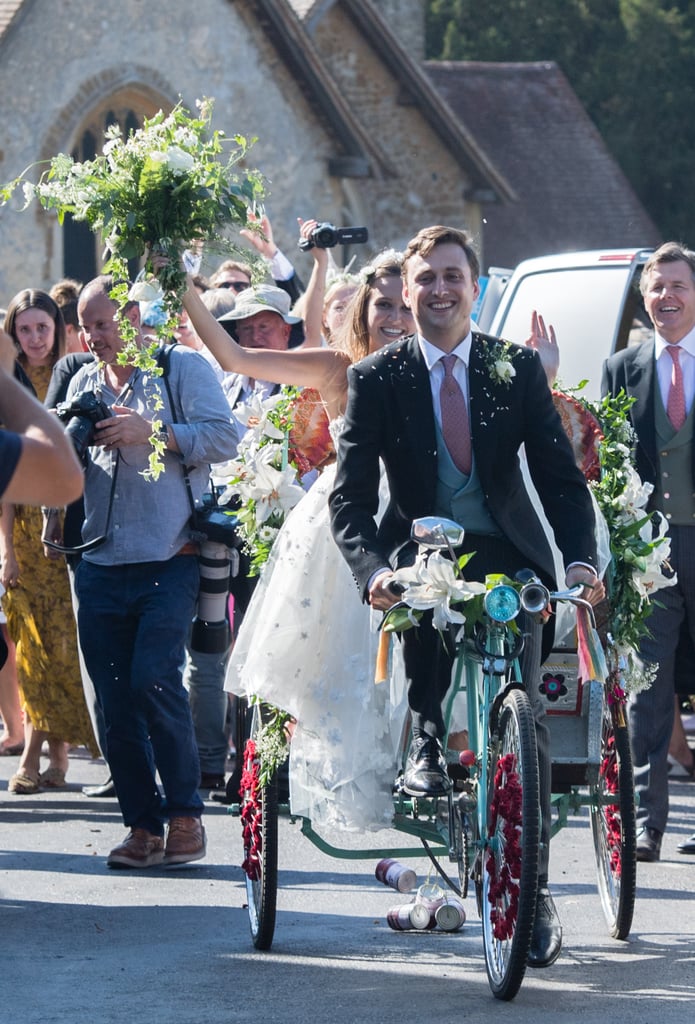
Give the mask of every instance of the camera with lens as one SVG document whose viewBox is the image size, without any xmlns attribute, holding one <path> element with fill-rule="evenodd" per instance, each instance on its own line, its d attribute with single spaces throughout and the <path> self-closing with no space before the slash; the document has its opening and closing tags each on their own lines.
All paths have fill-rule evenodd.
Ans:
<svg viewBox="0 0 695 1024">
<path fill-rule="evenodd" d="M 224 653 L 231 641 L 231 630 L 228 609 L 229 580 L 238 574 L 240 562 L 239 550 L 243 542 L 240 534 L 237 530 L 237 519 L 232 507 L 218 505 L 214 494 L 204 494 L 202 506 L 195 509 L 190 521 L 192 537 L 200 542 L 199 566 L 200 570 L 200 582 L 197 613 L 192 625 L 191 648 L 196 651 L 211 654 Z"/>
<path fill-rule="evenodd" d="M 337 228 L 326 221 L 317 225 L 308 237 L 299 240 L 299 249 L 307 251 L 315 247 L 325 249 L 334 247 L 340 244 L 360 244 L 368 242 L 368 232 L 366 227 L 355 227 Z"/>
<path fill-rule="evenodd" d="M 65 432 L 70 437 L 76 453 L 80 459 L 84 460 L 87 448 L 94 443 L 95 424 L 112 416 L 111 409 L 92 391 L 85 391 L 77 394 L 68 402 L 59 403 L 56 408 L 57 415 L 65 425 Z"/>
</svg>

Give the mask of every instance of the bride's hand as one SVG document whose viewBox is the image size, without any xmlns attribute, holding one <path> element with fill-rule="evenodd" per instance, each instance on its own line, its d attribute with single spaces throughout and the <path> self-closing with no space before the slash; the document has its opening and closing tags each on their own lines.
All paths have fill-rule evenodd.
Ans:
<svg viewBox="0 0 695 1024">
<path fill-rule="evenodd" d="M 539 356 L 550 387 L 556 380 L 559 369 L 560 356 L 555 331 L 552 325 L 548 325 L 547 331 L 543 316 L 534 309 L 531 320 L 531 332 L 525 343 L 526 347 L 534 349 Z"/>
</svg>

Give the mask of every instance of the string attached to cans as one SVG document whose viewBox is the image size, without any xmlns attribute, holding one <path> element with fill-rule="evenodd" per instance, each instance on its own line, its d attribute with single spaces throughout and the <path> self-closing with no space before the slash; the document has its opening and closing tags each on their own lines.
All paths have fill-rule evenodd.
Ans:
<svg viewBox="0 0 695 1024">
<path fill-rule="evenodd" d="M 416 889 L 415 894 L 407 904 L 390 908 L 387 912 L 386 919 L 390 928 L 399 931 L 407 930 L 430 931 L 436 928 L 452 932 L 460 930 L 465 923 L 466 915 L 463 904 L 458 897 L 442 888 L 429 873 L 425 883 L 417 887 L 417 876 L 413 870 L 392 859 L 383 859 L 376 865 L 375 876 L 377 880 L 401 893 L 408 893 Z"/>
</svg>

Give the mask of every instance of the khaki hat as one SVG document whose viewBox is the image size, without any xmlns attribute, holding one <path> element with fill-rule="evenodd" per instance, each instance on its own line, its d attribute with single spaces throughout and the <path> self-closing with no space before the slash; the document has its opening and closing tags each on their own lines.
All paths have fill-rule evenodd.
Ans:
<svg viewBox="0 0 695 1024">
<path fill-rule="evenodd" d="M 292 325 L 301 323 L 301 318 L 290 314 L 290 295 L 282 289 L 273 285 L 261 284 L 246 289 L 237 295 L 234 308 L 217 319 L 221 322 L 243 320 L 263 312 L 269 311 L 279 314 L 286 324 Z"/>
</svg>

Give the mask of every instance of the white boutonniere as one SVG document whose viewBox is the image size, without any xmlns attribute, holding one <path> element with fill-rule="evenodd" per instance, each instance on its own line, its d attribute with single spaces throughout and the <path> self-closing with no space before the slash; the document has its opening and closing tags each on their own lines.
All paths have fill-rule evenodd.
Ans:
<svg viewBox="0 0 695 1024">
<path fill-rule="evenodd" d="M 511 343 L 506 341 L 497 341 L 493 342 L 483 341 L 483 359 L 487 367 L 490 378 L 493 383 L 508 386 L 516 375 L 516 370 L 513 364 L 513 347 Z"/>
</svg>

